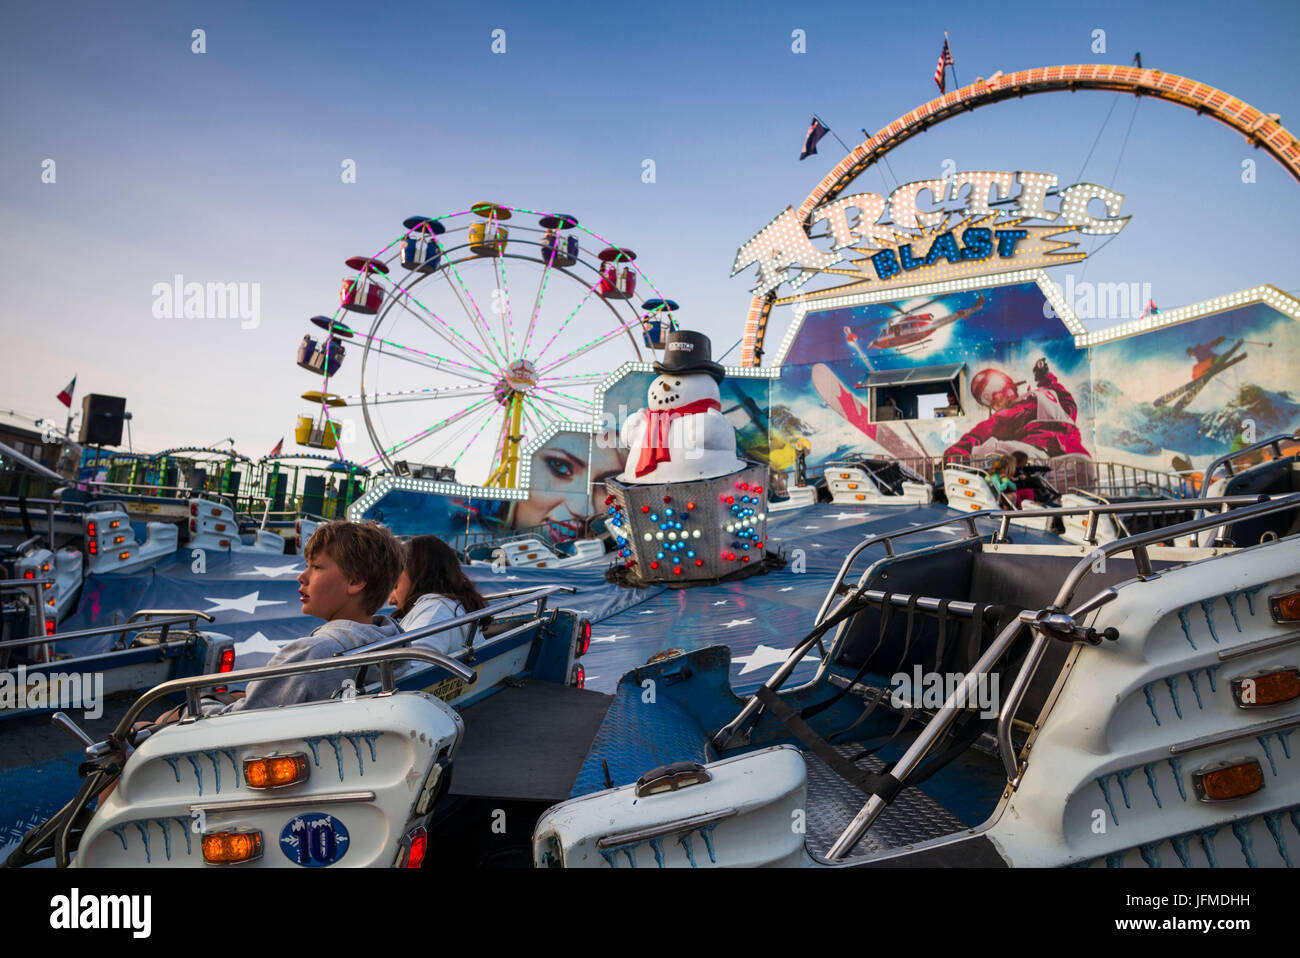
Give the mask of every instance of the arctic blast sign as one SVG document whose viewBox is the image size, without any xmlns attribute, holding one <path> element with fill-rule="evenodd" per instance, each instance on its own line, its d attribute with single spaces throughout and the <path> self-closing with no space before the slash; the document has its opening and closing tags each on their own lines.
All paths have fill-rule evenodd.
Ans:
<svg viewBox="0 0 1300 958">
<path fill-rule="evenodd" d="M 1117 234 L 1130 219 L 1121 215 L 1124 196 L 1098 184 L 1080 183 L 1058 190 L 1056 175 L 1032 172 L 967 171 L 941 179 L 918 180 L 900 186 L 887 196 L 863 192 L 834 199 L 814 209 L 807 228 L 790 206 L 737 250 L 732 276 L 752 265 L 758 266 L 758 282 L 751 292 L 764 296 L 786 283 L 795 291 L 821 272 L 847 276 L 849 281 L 834 288 L 835 295 L 873 291 L 945 279 L 991 274 L 1078 261 L 1087 256 L 1067 234 Z M 812 234 L 831 240 L 829 251 L 813 245 Z M 930 209 L 920 206 L 921 194 L 929 195 Z"/>
</svg>

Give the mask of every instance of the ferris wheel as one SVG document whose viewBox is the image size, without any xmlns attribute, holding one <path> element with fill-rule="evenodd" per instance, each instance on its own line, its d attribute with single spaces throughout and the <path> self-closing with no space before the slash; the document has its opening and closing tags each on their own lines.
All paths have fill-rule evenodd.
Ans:
<svg viewBox="0 0 1300 958">
<path fill-rule="evenodd" d="M 675 323 L 672 314 L 678 304 L 663 298 L 635 264 L 636 254 L 581 226 L 576 217 L 482 202 L 466 210 L 437 217 L 413 216 L 402 222 L 406 230 L 375 256 L 351 256 L 335 316 L 312 319 L 327 335 L 320 344 L 305 338 L 298 365 L 325 375 L 325 385 L 303 397 L 320 405 L 317 423 L 299 419 L 301 444 L 334 449 L 349 439 L 339 407 L 358 407 L 375 454 L 368 459 L 352 454 L 367 468 L 381 464 L 400 474 L 415 464 L 437 465 L 440 476 L 489 463 L 482 485 L 514 488 L 519 481 L 521 447 L 558 423 L 592 424 L 597 410 L 593 400 L 596 386 L 625 361 L 655 361 Z M 357 392 L 342 392 L 337 382 L 345 345 L 361 347 Z M 368 328 L 344 314 L 370 318 Z M 647 292 L 655 294 L 637 306 L 637 298 Z"/>
</svg>

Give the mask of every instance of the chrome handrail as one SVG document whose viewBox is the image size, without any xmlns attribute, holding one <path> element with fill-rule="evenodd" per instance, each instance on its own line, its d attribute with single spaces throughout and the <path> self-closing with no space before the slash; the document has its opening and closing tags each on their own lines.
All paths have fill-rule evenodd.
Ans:
<svg viewBox="0 0 1300 958">
<path fill-rule="evenodd" d="M 177 503 L 182 503 L 190 499 L 207 498 L 220 501 L 238 515 L 235 499 L 238 495 L 199 489 L 185 486 L 172 486 L 101 482 L 90 480 L 82 480 L 88 485 L 96 488 L 119 489 L 125 490 L 128 496 L 134 496 L 137 501 L 149 498 L 174 499 Z M 184 496 L 150 496 L 148 491 L 134 491 L 139 489 L 144 490 L 161 490 L 188 493 Z M 262 496 L 255 496 L 249 498 L 269 498 Z M 85 505 L 100 505 L 100 503 L 88 503 Z M 125 501 L 122 501 L 123 511 L 125 511 Z"/>
<path fill-rule="evenodd" d="M 994 542 L 1005 542 L 1010 522 L 1017 517 L 1048 518 L 1087 513 L 1089 529 L 1087 544 L 1095 546 L 1096 526 L 1094 516 L 1121 513 L 1184 512 L 1195 510 L 1203 506 L 1217 506 L 1224 508 L 1251 506 L 1268 500 L 1269 496 L 1260 494 L 1220 497 L 1195 501 L 1200 505 L 1194 505 L 1193 500 L 1153 499 L 1148 502 L 1133 502 L 1109 503 L 1095 493 L 1076 491 L 1080 495 L 1090 496 L 1099 500 L 1094 506 L 1035 508 L 1031 510 L 999 510 L 997 514 L 1000 521 L 998 533 L 994 537 Z M 1159 541 L 1172 538 L 1167 532 L 1174 527 L 1166 527 L 1155 531 L 1166 533 L 1160 537 Z M 994 512 L 986 512 L 989 517 Z"/>
<path fill-rule="evenodd" d="M 884 545 L 887 559 L 894 557 L 893 540 L 949 525 L 956 521 L 965 521 L 971 533 L 961 542 L 982 538 L 975 525 L 978 519 L 1000 519 L 1000 532 L 993 534 L 993 541 L 1006 540 L 1003 530 L 1011 519 L 1025 516 L 1024 510 L 983 510 L 975 512 L 962 513 L 916 527 L 868 537 L 852 549 L 845 558 L 813 622 L 814 629 L 853 599 L 849 595 L 832 611 L 828 611 L 834 596 L 842 593 L 844 579 L 859 555 L 873 544 Z M 1086 512 L 1089 516 L 1089 528 L 1096 529 L 1095 516 L 1112 512 L 1135 511 L 1186 511 L 1187 501 L 1171 500 L 1151 503 L 1098 504 L 1094 507 L 1059 507 L 1032 511 L 1031 516 L 1061 516 Z M 718 748 L 723 748 L 737 732 L 759 714 L 764 706 L 752 695 L 734 719 L 715 734 L 712 739 Z M 773 691 L 778 689 L 817 642 L 805 640 L 792 649 L 786 660 L 763 685 Z M 1268 496 L 1242 496 L 1205 500 L 1210 505 L 1257 505 Z M 1178 534 L 1176 525 L 1145 534 L 1154 542 L 1164 541 Z M 1141 558 L 1135 557 L 1140 575 L 1149 575 L 1149 563 L 1144 550 Z M 1099 557 L 1095 551 L 1081 563 L 1087 569 Z M 1059 609 L 1069 597 L 1055 603 Z"/>
<path fill-rule="evenodd" d="M 1225 470 L 1225 478 L 1230 479 L 1235 475 L 1232 466 L 1232 460 L 1264 448 L 1271 447 L 1277 459 L 1285 458 L 1282 453 L 1280 444 L 1284 441 L 1300 441 L 1300 433 L 1296 434 L 1280 434 L 1226 454 L 1214 460 L 1203 473 L 1202 486 L 1198 499 L 1203 499 L 1207 497 L 1209 487 L 1214 480 L 1214 473 L 1222 466 Z"/>
<path fill-rule="evenodd" d="M 336 655 L 329 658 L 174 679 L 156 686 L 140 696 L 132 705 L 110 736 L 109 742 L 121 742 L 148 705 L 161 698 L 184 691 L 190 698 L 197 689 L 210 686 L 237 684 L 259 679 L 327 671 L 337 671 L 342 668 Z M 374 651 L 351 660 L 347 668 L 357 665 L 377 665 L 410 659 L 427 662 L 446 669 L 465 682 L 472 684 L 478 677 L 473 670 L 439 652 L 426 649 L 400 649 L 384 651 Z M 391 673 L 387 677 L 383 691 L 392 692 Z M 195 709 L 192 718 L 198 719 L 202 717 Z"/>
<path fill-rule="evenodd" d="M 46 583 L 56 583 L 54 578 L 43 577 L 39 579 L 8 579 L 0 580 L 0 589 L 11 591 L 20 591 L 31 590 L 33 607 L 38 610 L 38 636 L 28 639 L 9 640 L 0 643 L 0 648 L 40 645 L 45 644 L 45 633 L 47 624 L 46 607 L 40 586 Z"/>
<path fill-rule="evenodd" d="M 1078 586 L 1098 563 L 1097 559 L 1105 559 L 1120 552 L 1132 550 L 1140 574 L 1150 574 L 1143 571 L 1144 566 L 1149 570 L 1147 547 L 1223 523 L 1223 514 L 1218 514 L 1138 534 L 1097 546 L 1091 554 L 1081 559 L 1062 584 L 1053 605 L 1058 610 L 1069 602 Z M 1243 506 L 1232 513 L 1234 522 L 1300 507 L 1300 492 L 1276 498 L 1261 496 L 1203 500 L 1208 504 L 1217 504 L 1238 499 L 1248 499 L 1252 504 Z M 1173 502 L 1170 507 L 1177 508 L 1179 503 Z"/>
<path fill-rule="evenodd" d="M 100 635 L 143 631 L 147 629 L 162 628 L 165 636 L 170 626 L 188 623 L 191 631 L 195 631 L 197 619 L 202 618 L 209 622 L 216 621 L 205 612 L 181 610 L 143 610 L 136 613 L 127 623 L 99 626 L 87 629 L 25 639 L 8 640 L 0 643 L 0 648 L 23 646 L 52 644 L 65 641 L 71 641 Z M 152 620 L 133 626 L 131 624 L 135 617 L 144 614 L 168 615 L 168 618 Z M 15 580 L 29 583 L 43 580 Z M 2 586 L 6 580 L 0 580 Z"/>
<path fill-rule="evenodd" d="M 900 759 L 895 762 L 889 774 L 895 779 L 902 781 L 917 767 L 933 745 L 949 727 L 971 698 L 977 682 L 1011 646 L 1023 628 L 1035 620 L 1037 612 L 1026 611 L 1021 613 L 1002 630 L 921 732 Z M 837 862 L 853 847 L 888 804 L 887 800 L 873 794 L 835 842 L 826 855 L 826 861 Z"/>
<path fill-rule="evenodd" d="M 515 608 L 537 602 L 536 618 L 540 619 L 544 611 L 547 597 L 558 592 L 574 593 L 577 589 L 572 586 L 553 586 L 534 588 L 497 605 L 491 605 L 441 623 L 431 625 L 350 650 L 339 653 L 341 657 L 359 656 L 365 653 L 385 650 L 402 646 L 415 641 L 470 624 L 476 624 L 485 618 L 492 617 Z"/>
<path fill-rule="evenodd" d="M 1147 546 L 1168 538 L 1194 532 L 1221 524 L 1222 515 L 1215 515 L 1192 520 L 1178 525 L 1117 540 L 1100 547 L 1090 555 L 1080 560 L 1063 581 L 1051 608 L 1062 609 L 1072 599 L 1080 584 L 1098 564 L 1098 559 L 1104 560 L 1121 552 L 1133 551 L 1140 578 L 1153 576 Z M 1011 742 L 1011 727 L 1024 695 L 1051 638 L 1048 634 L 1039 632 L 1009 692 L 999 716 L 997 735 L 999 750 L 1010 783 L 1020 774 L 1020 766 Z M 1242 508 L 1235 513 L 1237 521 L 1300 507 L 1300 492 Z M 1090 613 L 1115 595 L 1111 588 L 1093 596 L 1070 614 L 1073 619 Z"/>
</svg>

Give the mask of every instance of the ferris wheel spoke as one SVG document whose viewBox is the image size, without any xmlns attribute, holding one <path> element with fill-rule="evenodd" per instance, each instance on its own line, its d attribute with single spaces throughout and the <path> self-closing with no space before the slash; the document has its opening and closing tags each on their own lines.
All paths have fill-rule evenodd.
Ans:
<svg viewBox="0 0 1300 958">
<path fill-rule="evenodd" d="M 344 395 L 339 398 L 351 401 L 360 400 L 369 405 L 378 405 L 402 402 L 425 401 L 439 399 L 491 395 L 495 392 L 495 385 L 485 383 L 481 385 L 475 384 L 460 386 L 434 387 L 363 394 Z"/>
<path fill-rule="evenodd" d="M 553 396 L 557 396 L 575 403 L 589 407 L 593 405 L 590 401 L 579 396 L 575 396 L 568 393 L 562 392 L 554 388 L 538 385 L 537 389 L 545 392 Z M 550 398 L 550 396 L 544 398 Z"/>
<path fill-rule="evenodd" d="M 534 405 L 530 400 L 525 402 L 524 411 L 524 415 L 530 427 L 533 431 L 535 435 L 540 435 L 543 431 L 543 421 L 535 410 Z"/>
<path fill-rule="evenodd" d="M 574 350 L 557 360 L 539 369 L 538 374 L 540 375 L 567 364 L 572 361 L 627 332 L 632 326 L 637 324 L 638 320 L 633 320 L 619 326 L 600 337 Z"/>
<path fill-rule="evenodd" d="M 496 342 L 496 337 L 490 325 L 485 318 L 454 264 L 449 261 L 443 273 L 449 286 L 465 313 L 467 318 L 490 353 L 495 357 L 505 355 L 505 349 Z M 503 367 L 509 363 L 503 359 L 497 359 L 498 365 Z M 491 344 L 496 346 L 495 353 Z M 452 283 L 453 275 L 456 282 Z M 468 298 L 469 305 L 465 304 Z"/>
<path fill-rule="evenodd" d="M 478 424 L 478 427 L 465 445 L 447 465 L 453 467 L 457 465 L 466 452 L 478 441 L 487 425 L 494 420 L 494 410 L 489 409 Z M 456 438 L 464 434 L 465 429 L 458 433 Z"/>
<path fill-rule="evenodd" d="M 371 349 L 375 354 L 403 360 L 436 371 L 453 371 L 465 378 L 486 384 L 491 384 L 494 380 L 492 372 L 467 365 L 444 357 L 440 357 L 387 340 L 371 338 Z M 395 352 L 374 346 L 375 341 L 402 351 Z"/>
<path fill-rule="evenodd" d="M 509 349 L 506 360 L 511 361 L 517 353 L 513 326 L 512 324 L 508 275 L 504 256 L 493 257 L 497 278 L 497 288 L 500 292 L 500 301 L 494 301 L 493 307 L 494 311 L 499 308 L 502 314 L 503 345 L 508 343 Z"/>
<path fill-rule="evenodd" d="M 575 386 L 596 385 L 610 374 L 603 372 L 602 373 L 580 374 L 558 377 L 543 377 L 538 381 L 545 384 L 546 389 L 564 386 Z"/>
<path fill-rule="evenodd" d="M 463 336 L 434 311 L 425 306 L 409 291 L 395 286 L 398 295 L 394 296 L 393 300 L 410 314 L 414 316 L 429 329 L 449 344 L 458 350 L 472 362 L 486 361 L 491 365 L 495 365 L 494 359 Z M 430 322 L 426 316 L 412 308 L 411 302 L 445 327 L 447 331 L 440 330 Z M 477 357 L 468 352 L 466 346 L 478 353 Z"/>
<path fill-rule="evenodd" d="M 590 418 L 594 410 L 593 404 L 580 400 L 550 396 L 545 397 L 537 397 L 539 402 L 558 408 L 571 410 Z"/>
<path fill-rule="evenodd" d="M 552 248 L 546 260 L 534 305 L 526 332 L 521 355 L 526 357 L 535 329 L 549 279 L 552 266 L 558 252 L 558 248 Z"/>
<path fill-rule="evenodd" d="M 535 396 L 531 395 L 527 397 L 527 408 L 531 409 L 540 420 L 544 426 L 564 418 L 555 414 L 546 404 L 538 402 Z"/>
<path fill-rule="evenodd" d="M 463 419 L 486 404 L 494 401 L 492 397 L 487 397 L 425 429 L 418 433 L 384 450 L 384 455 L 392 455 L 407 449 L 413 445 L 433 435 L 450 425 Z M 368 465 L 384 457 L 377 456 L 363 464 Z"/>
<path fill-rule="evenodd" d="M 597 286 L 594 285 L 588 289 L 586 294 L 548 341 L 541 351 L 539 352 L 535 363 L 540 363 L 541 358 L 578 313 L 596 292 Z"/>
</svg>

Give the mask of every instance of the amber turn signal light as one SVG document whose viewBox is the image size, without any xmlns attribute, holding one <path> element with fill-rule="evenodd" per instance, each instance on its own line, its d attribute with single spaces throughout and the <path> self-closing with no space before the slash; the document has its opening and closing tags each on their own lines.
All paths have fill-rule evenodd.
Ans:
<svg viewBox="0 0 1300 958">
<path fill-rule="evenodd" d="M 249 832 L 219 832 L 202 835 L 202 849 L 205 862 L 212 864 L 231 864 L 249 861 L 262 857 L 262 836 L 259 830 Z"/>
<path fill-rule="evenodd" d="M 1280 623 L 1300 621 L 1300 590 L 1289 593 L 1269 597 L 1270 607 L 1274 620 Z"/>
<path fill-rule="evenodd" d="M 300 753 L 292 755 L 272 756 L 244 761 L 244 778 L 248 787 L 256 789 L 279 788 L 305 781 L 309 775 L 309 768 L 306 755 Z"/>
<path fill-rule="evenodd" d="M 1242 708 L 1254 708 L 1274 705 L 1294 700 L 1300 696 L 1300 669 L 1290 667 L 1244 675 L 1231 680 L 1232 694 L 1237 705 Z"/>
<path fill-rule="evenodd" d="M 1198 770 L 1193 776 L 1193 785 L 1198 798 L 1204 802 L 1215 802 L 1240 798 L 1261 790 L 1265 784 L 1260 763 L 1254 759 L 1233 763 L 1224 763 Z"/>
</svg>

